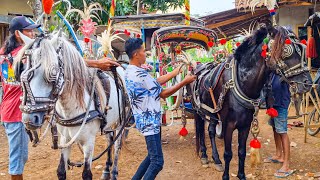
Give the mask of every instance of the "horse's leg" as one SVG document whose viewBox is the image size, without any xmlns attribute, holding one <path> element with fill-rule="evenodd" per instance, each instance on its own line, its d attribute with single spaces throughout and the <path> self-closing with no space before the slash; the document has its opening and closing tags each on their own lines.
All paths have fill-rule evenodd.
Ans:
<svg viewBox="0 0 320 180">
<path fill-rule="evenodd" d="M 86 142 L 83 143 L 84 161 L 84 168 L 82 174 L 82 176 L 83 180 L 92 180 L 92 174 L 91 170 L 92 160 L 94 148 L 95 140 L 95 136 L 89 136 Z"/>
<path fill-rule="evenodd" d="M 206 153 L 205 138 L 205 121 L 196 113 L 195 112 L 195 117 L 196 135 L 196 146 L 197 154 L 200 150 L 201 152 L 201 163 L 204 165 L 208 164 L 208 157 Z"/>
<path fill-rule="evenodd" d="M 65 180 L 66 178 L 66 171 L 68 167 L 68 162 L 67 164 L 69 157 L 71 148 L 69 147 L 70 148 L 65 148 L 61 150 L 61 154 L 60 161 L 59 166 L 58 164 L 57 175 L 59 180 Z M 66 142 L 66 138 L 63 136 L 61 136 L 60 141 L 61 144 L 65 144 Z"/>
<path fill-rule="evenodd" d="M 215 124 L 212 122 L 211 121 L 208 127 L 208 130 L 211 143 L 212 147 L 212 157 L 214 161 L 215 167 L 216 170 L 220 172 L 222 172 L 224 170 L 222 164 L 221 160 L 220 160 L 216 145 L 215 137 L 216 131 L 216 124 Z"/>
<path fill-rule="evenodd" d="M 116 141 L 115 140 L 114 149 L 115 149 L 114 156 L 114 163 L 112 171 L 112 180 L 116 180 L 118 176 L 118 163 L 119 155 L 121 148 L 122 135 L 121 133 Z M 119 132 L 120 133 L 120 131 L 116 131 L 116 136 Z"/>
<path fill-rule="evenodd" d="M 107 159 L 106 166 L 100 179 L 103 180 L 107 180 L 111 179 L 110 172 L 110 168 L 111 168 L 113 163 L 112 160 L 112 148 L 109 148 L 108 152 L 107 150 Z M 113 139 L 113 135 L 111 134 L 114 132 L 111 132 L 106 135 L 108 140 L 108 146 L 112 143 Z"/>
<path fill-rule="evenodd" d="M 230 180 L 229 173 L 230 162 L 232 158 L 232 135 L 234 130 L 234 126 L 231 121 L 230 123 L 228 123 L 225 129 L 224 138 L 225 149 L 224 151 L 225 169 L 223 175 L 223 180 Z M 227 123 L 227 118 L 226 121 Z"/>
<path fill-rule="evenodd" d="M 240 180 L 245 180 L 246 178 L 244 168 L 245 164 L 246 152 L 246 144 L 250 128 L 249 126 L 248 128 L 241 130 L 237 130 L 239 131 L 238 136 L 238 148 L 239 164 L 238 175 L 237 175 Z"/>
</svg>

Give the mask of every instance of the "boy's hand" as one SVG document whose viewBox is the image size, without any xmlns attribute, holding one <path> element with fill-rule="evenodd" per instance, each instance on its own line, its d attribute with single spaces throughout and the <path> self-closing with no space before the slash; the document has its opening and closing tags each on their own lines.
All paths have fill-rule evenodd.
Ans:
<svg viewBox="0 0 320 180">
<path fill-rule="evenodd" d="M 118 62 L 113 61 L 109 58 L 103 58 L 98 60 L 98 65 L 99 69 L 103 70 L 104 71 L 110 70 L 112 68 L 110 67 L 120 66 L 120 64 L 116 63 Z"/>
<path fill-rule="evenodd" d="M 187 84 L 191 83 L 195 81 L 197 77 L 196 75 L 187 75 L 184 79 L 183 81 Z"/>
</svg>

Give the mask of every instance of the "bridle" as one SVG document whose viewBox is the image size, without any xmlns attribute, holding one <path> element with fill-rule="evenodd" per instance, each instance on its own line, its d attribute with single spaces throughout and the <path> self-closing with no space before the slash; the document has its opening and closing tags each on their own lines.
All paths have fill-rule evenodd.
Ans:
<svg viewBox="0 0 320 180">
<path fill-rule="evenodd" d="M 283 48 L 283 52 L 281 56 L 281 58 L 276 60 L 275 73 L 281 76 L 280 80 L 285 82 L 289 85 L 291 94 L 292 93 L 297 93 L 298 89 L 297 88 L 297 84 L 309 85 L 313 85 L 312 84 L 301 82 L 293 81 L 289 79 L 293 77 L 301 74 L 307 72 L 311 71 L 310 70 L 306 64 L 307 60 L 306 59 L 306 50 L 305 45 L 299 42 L 299 41 L 294 34 L 286 30 L 287 32 L 288 40 L 292 43 L 288 44 L 285 44 Z M 287 58 L 291 57 L 294 53 L 295 51 L 301 58 L 300 63 L 297 64 L 289 68 L 288 67 L 284 62 Z M 274 40 L 270 40 L 268 44 L 268 48 L 271 50 L 272 45 L 274 42 Z M 269 61 L 271 57 L 271 53 L 267 53 L 266 61 Z"/>
<path fill-rule="evenodd" d="M 20 107 L 21 111 L 28 114 L 36 112 L 49 112 L 53 110 L 56 102 L 63 89 L 64 85 L 64 75 L 63 71 L 64 67 L 64 63 L 62 61 L 62 52 L 61 41 L 56 51 L 58 55 L 58 67 L 54 66 L 50 67 L 50 69 L 45 78 L 47 82 L 52 84 L 53 87 L 48 97 L 35 97 L 32 92 L 30 85 L 30 82 L 33 76 L 35 70 L 41 66 L 41 61 L 35 64 L 32 61 L 31 57 L 33 53 L 33 49 L 38 48 L 40 44 L 43 39 L 48 39 L 49 37 L 45 35 L 38 36 L 36 39 L 30 47 L 30 48 L 26 50 L 24 54 L 26 58 L 27 62 L 27 67 L 21 74 L 21 82 L 23 91 L 23 95 L 22 102 Z"/>
</svg>

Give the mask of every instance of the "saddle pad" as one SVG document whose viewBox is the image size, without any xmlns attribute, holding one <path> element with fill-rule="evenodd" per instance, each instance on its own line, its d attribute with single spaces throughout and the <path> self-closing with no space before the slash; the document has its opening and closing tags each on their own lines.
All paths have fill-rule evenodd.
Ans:
<svg viewBox="0 0 320 180">
<path fill-rule="evenodd" d="M 198 64 L 194 72 L 195 75 L 202 75 L 203 77 L 203 72 L 209 71 L 213 69 L 213 68 L 217 66 L 217 63 L 211 62 L 210 63 L 200 64 Z"/>
<path fill-rule="evenodd" d="M 224 62 L 222 63 L 221 63 L 213 69 L 209 75 L 205 77 L 204 82 L 203 80 L 203 85 L 207 90 L 211 87 L 213 91 L 217 85 L 222 74 L 225 68 L 225 62 Z"/>
</svg>

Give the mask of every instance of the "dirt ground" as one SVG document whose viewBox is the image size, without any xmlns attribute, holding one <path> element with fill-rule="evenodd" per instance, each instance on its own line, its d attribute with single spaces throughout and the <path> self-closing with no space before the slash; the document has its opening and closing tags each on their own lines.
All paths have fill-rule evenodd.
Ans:
<svg viewBox="0 0 320 180">
<path fill-rule="evenodd" d="M 183 140 L 180 139 L 178 133 L 181 127 L 180 120 L 175 120 L 174 125 L 169 127 L 163 127 L 162 136 L 164 141 L 169 142 L 163 145 L 163 149 L 165 160 L 164 168 L 157 177 L 158 180 L 198 180 L 221 179 L 222 173 L 215 171 L 212 165 L 206 168 L 201 166 L 199 158 L 195 154 L 195 144 L 193 120 L 188 120 L 187 128 L 189 132 L 188 136 Z M 291 168 L 298 171 L 288 179 L 309 179 L 305 174 L 319 172 L 320 154 L 320 135 L 315 137 L 307 136 L 307 143 L 304 143 L 304 131 L 303 127 L 294 127 L 288 131 L 291 142 L 297 143 L 296 147 L 291 147 Z M 51 137 L 49 133 L 45 140 L 36 148 L 29 146 L 29 160 L 26 165 L 24 176 L 25 180 L 46 180 L 57 179 L 56 172 L 60 156 L 59 150 L 53 150 L 50 148 L 51 144 Z M 130 131 L 126 146 L 122 149 L 119 166 L 119 180 L 126 180 L 132 177 L 140 163 L 146 157 L 146 148 L 143 136 L 135 129 Z M 261 132 L 259 136 L 262 143 L 262 157 L 266 158 L 275 152 L 275 147 L 271 128 L 265 121 L 265 112 L 261 111 L 259 117 Z M 258 168 L 253 168 L 249 167 L 249 156 L 247 156 L 245 171 L 247 176 L 249 175 L 253 179 L 276 179 L 273 175 L 276 170 L 282 166 L 279 164 L 264 163 Z M 8 161 L 8 154 L 7 141 L 3 127 L 0 127 L 0 180 L 10 179 L 7 171 Z M 234 174 L 237 174 L 238 161 L 237 152 L 237 133 L 235 131 L 233 141 L 233 157 L 230 171 L 232 179 L 237 179 Z M 94 179 L 99 179 L 103 169 L 98 167 L 105 164 L 106 156 L 93 163 L 92 171 Z M 76 180 L 81 179 L 82 168 L 74 168 L 66 172 L 69 180 Z M 95 155 L 103 150 L 106 145 L 104 136 L 98 136 L 95 148 Z M 73 152 L 71 158 L 74 161 L 82 161 L 82 155 L 77 146 L 73 146 Z M 217 140 L 218 149 L 221 157 L 223 157 L 223 140 Z M 208 154 L 211 158 L 211 148 L 207 135 L 206 139 L 207 141 Z M 296 120 L 288 120 L 291 124 Z M 303 118 L 297 119 L 303 122 Z M 252 138 L 250 136 L 248 142 Z"/>
</svg>

